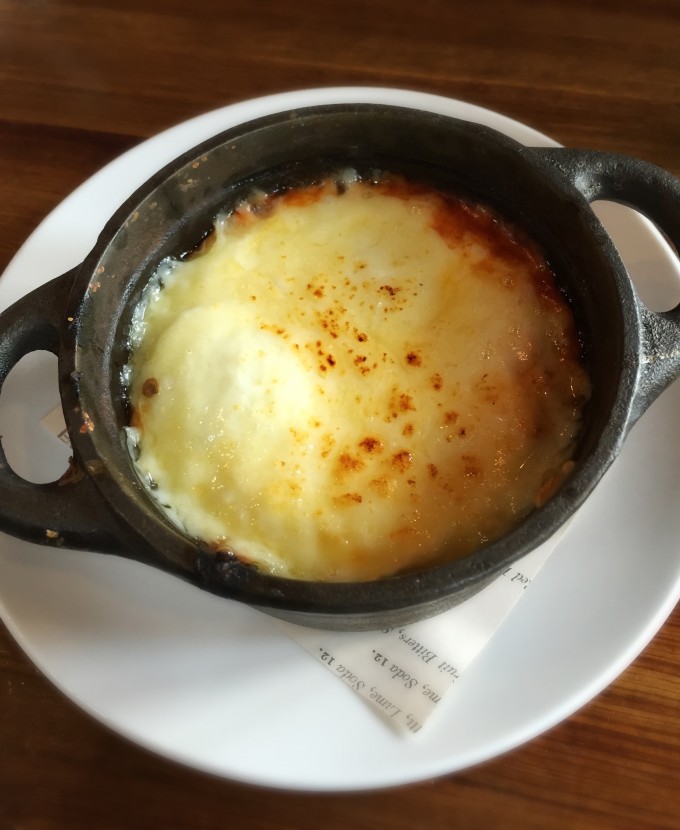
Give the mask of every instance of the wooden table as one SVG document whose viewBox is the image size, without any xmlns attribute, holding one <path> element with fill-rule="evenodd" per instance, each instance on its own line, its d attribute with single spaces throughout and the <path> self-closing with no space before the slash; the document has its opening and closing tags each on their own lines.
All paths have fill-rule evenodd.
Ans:
<svg viewBox="0 0 680 830">
<path fill-rule="evenodd" d="M 78 184 L 119 153 L 174 123 L 231 102 L 282 90 L 329 85 L 385 85 L 434 92 L 492 108 L 532 125 L 568 145 L 589 146 L 641 156 L 680 176 L 680 7 L 676 0 L 567 0 L 447 2 L 443 0 L 295 3 L 207 0 L 0 0 L 0 272 L 35 225 Z M 380 793 L 323 796 L 262 791 L 205 776 L 150 755 L 102 728 L 59 694 L 26 659 L 3 628 L 0 632 L 0 829 L 95 828 L 359 828 L 678 828 L 680 824 L 680 609 L 676 609 L 655 639 L 628 670 L 592 703 L 557 728 L 506 756 L 449 778 Z"/>
</svg>

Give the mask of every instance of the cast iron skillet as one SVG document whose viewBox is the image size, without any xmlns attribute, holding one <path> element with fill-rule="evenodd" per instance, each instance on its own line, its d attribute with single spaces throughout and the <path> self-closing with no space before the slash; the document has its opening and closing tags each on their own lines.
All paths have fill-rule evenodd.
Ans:
<svg viewBox="0 0 680 830">
<path fill-rule="evenodd" d="M 82 265 L 33 291 L 0 315 L 0 385 L 21 356 L 41 348 L 58 354 L 60 391 L 75 464 L 66 480 L 37 486 L 14 474 L 0 450 L 0 529 L 33 542 L 120 555 L 159 567 L 219 595 L 244 602 L 290 621 L 322 628 L 357 630 L 392 626 L 436 614 L 474 594 L 503 569 L 552 535 L 581 505 L 616 456 L 628 431 L 652 401 L 680 374 L 680 308 L 654 314 L 641 305 L 615 249 L 588 204 L 599 198 L 630 204 L 651 218 L 680 250 L 680 181 L 646 162 L 595 151 L 527 148 L 488 128 L 439 115 L 395 107 L 359 104 L 315 107 L 268 116 L 224 132 L 187 153 L 149 179 L 112 217 Z M 189 251 L 209 231 L 214 216 L 244 196 L 255 184 L 266 190 L 307 183 L 345 166 L 367 173 L 376 168 L 410 176 L 488 204 L 522 227 L 542 246 L 572 304 L 582 334 L 593 390 L 576 456 L 576 470 L 560 492 L 506 536 L 463 559 L 419 572 L 367 583 L 327 584 L 270 577 L 185 535 L 164 516 L 135 475 L 123 431 L 128 416 L 120 372 L 128 357 L 126 343 L 132 308 L 161 258 Z"/>
</svg>

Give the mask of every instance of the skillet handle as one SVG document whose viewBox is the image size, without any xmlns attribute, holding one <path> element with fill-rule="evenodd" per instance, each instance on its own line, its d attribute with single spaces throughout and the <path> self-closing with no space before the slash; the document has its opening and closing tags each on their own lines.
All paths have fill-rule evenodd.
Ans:
<svg viewBox="0 0 680 830">
<path fill-rule="evenodd" d="M 633 208 L 654 222 L 674 247 L 676 255 L 680 256 L 680 181 L 663 169 L 645 161 L 613 153 L 565 148 L 536 148 L 532 151 L 562 172 L 590 203 L 598 198 L 617 202 Z M 666 312 L 652 312 L 639 302 L 643 339 L 642 368 L 636 396 L 634 418 L 639 417 L 649 406 L 680 374 L 680 304 Z"/>
<path fill-rule="evenodd" d="M 59 481 L 43 484 L 28 482 L 12 471 L 0 442 L 0 530 L 22 539 L 42 544 L 115 553 L 121 546 L 111 513 L 105 506 L 92 481 L 87 475 L 65 475 Z M 45 350 L 57 354 L 66 300 L 75 273 L 74 269 L 34 290 L 0 314 L 0 391 L 10 371 L 24 355 L 36 350 Z"/>
</svg>

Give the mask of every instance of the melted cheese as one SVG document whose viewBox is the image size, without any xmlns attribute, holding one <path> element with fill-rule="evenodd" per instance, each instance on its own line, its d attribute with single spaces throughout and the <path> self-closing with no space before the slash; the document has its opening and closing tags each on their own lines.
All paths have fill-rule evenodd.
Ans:
<svg viewBox="0 0 680 830">
<path fill-rule="evenodd" d="M 573 318 L 541 256 L 489 211 L 389 178 L 380 184 L 357 181 L 338 189 L 331 183 L 255 200 L 219 222 L 208 252 L 165 269 L 163 290 L 150 291 L 137 315 L 140 326 L 131 364 L 130 394 L 139 441 L 137 468 L 188 532 L 257 565 L 266 572 L 302 579 L 362 581 L 425 565 L 442 556 L 461 556 L 507 532 L 537 504 L 552 495 L 566 473 L 589 382 L 579 363 Z"/>
</svg>

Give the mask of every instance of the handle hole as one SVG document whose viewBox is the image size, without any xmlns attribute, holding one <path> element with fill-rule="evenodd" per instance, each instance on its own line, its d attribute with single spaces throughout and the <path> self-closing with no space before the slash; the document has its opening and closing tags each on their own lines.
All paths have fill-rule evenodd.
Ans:
<svg viewBox="0 0 680 830">
<path fill-rule="evenodd" d="M 645 217 L 633 209 L 618 203 L 597 199 L 591 206 L 611 237 L 632 279 L 641 300 L 650 311 L 667 311 L 676 307 L 680 301 L 680 260 L 661 232 Z"/>
<path fill-rule="evenodd" d="M 34 483 L 47 483 L 58 479 L 67 469 L 70 449 L 60 441 L 41 423 L 41 419 L 55 408 L 59 402 L 57 358 L 47 351 L 37 351 L 24 356 L 9 373 L 4 383 L 0 397 L 0 433 L 3 449 L 13 470 L 24 479 Z"/>
</svg>

